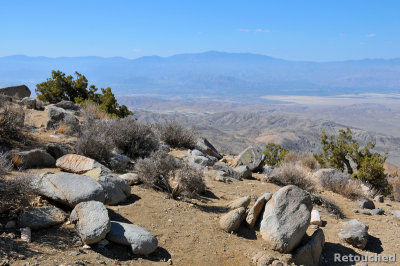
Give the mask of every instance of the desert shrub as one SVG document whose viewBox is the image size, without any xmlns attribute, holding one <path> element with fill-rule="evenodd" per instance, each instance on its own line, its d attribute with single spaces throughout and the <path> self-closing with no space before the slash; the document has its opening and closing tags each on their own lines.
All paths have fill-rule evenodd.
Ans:
<svg viewBox="0 0 400 266">
<path fill-rule="evenodd" d="M 90 101 L 86 101 L 82 104 L 83 108 L 81 110 L 81 115 L 84 121 L 90 124 L 92 121 L 99 120 L 103 120 L 111 118 L 104 110 L 100 109 L 98 105 Z"/>
<path fill-rule="evenodd" d="M 278 144 L 276 144 L 272 142 L 271 142 L 266 145 L 266 150 L 264 151 L 265 157 L 265 161 L 267 165 L 272 166 L 279 166 L 282 162 L 283 161 L 285 156 L 287 155 L 288 151 L 287 149 L 283 148 Z"/>
<path fill-rule="evenodd" d="M 398 176 L 394 177 L 391 181 L 391 182 L 393 189 L 393 196 L 396 201 L 400 201 L 400 178 Z"/>
<path fill-rule="evenodd" d="M 100 89 L 102 93 L 97 93 L 98 89 L 94 85 L 90 85 L 88 90 L 88 81 L 85 76 L 77 72 L 75 72 L 76 79 L 70 75 L 66 76 L 66 74 L 60 71 L 55 71 L 53 70 L 51 74 L 52 76 L 46 80 L 46 81 L 36 85 L 36 91 L 38 99 L 44 101 L 51 103 L 57 103 L 64 100 L 72 101 L 76 103 L 82 104 L 88 101 L 90 101 L 98 105 L 99 108 L 111 115 L 122 118 L 132 114 L 125 105 L 120 106 L 117 101 L 110 87 Z"/>
<path fill-rule="evenodd" d="M 191 197 L 192 196 L 199 195 L 205 192 L 206 188 L 204 181 L 204 176 L 203 171 L 190 166 L 187 164 L 185 164 L 175 172 L 174 178 L 177 183 L 172 192 L 172 198 L 180 194 Z"/>
<path fill-rule="evenodd" d="M 8 154 L 4 153 L 0 153 L 0 210 L 17 209 L 29 205 L 30 201 L 37 195 L 34 182 L 35 178 L 32 174 L 20 174 L 14 177 L 7 178 L 6 176 L 12 168 L 12 164 Z"/>
<path fill-rule="evenodd" d="M 308 172 L 304 167 L 299 164 L 289 163 L 283 163 L 280 167 L 276 174 L 272 175 L 268 177 L 268 182 L 274 183 L 280 186 L 295 185 L 306 191 L 314 191 L 314 184 L 312 180 L 308 176 Z"/>
<path fill-rule="evenodd" d="M 126 155 L 133 159 L 139 158 L 143 158 L 148 156 L 154 151 L 158 149 L 159 143 L 151 125 L 142 123 L 139 122 L 132 117 L 127 117 L 122 119 L 114 119 L 110 126 L 110 131 L 109 136 L 112 140 L 117 148 L 121 149 L 124 153 Z"/>
<path fill-rule="evenodd" d="M 156 128 L 157 134 L 160 140 L 165 143 L 174 148 L 182 148 L 193 149 L 196 145 L 198 133 L 194 128 L 186 128 L 184 127 L 176 121 L 165 121 L 161 123 L 156 124 Z"/>
<path fill-rule="evenodd" d="M 320 206 L 324 208 L 330 213 L 336 216 L 336 218 L 338 218 L 342 219 L 346 217 L 338 205 L 333 201 L 319 194 L 315 193 L 311 193 L 312 204 L 316 205 Z"/>
<path fill-rule="evenodd" d="M 288 152 L 289 153 L 285 154 L 284 159 L 283 161 L 286 163 L 299 163 L 305 167 L 313 171 L 318 169 L 319 167 L 319 165 L 316 159 L 311 155 L 306 153 L 302 153 Z"/>
<path fill-rule="evenodd" d="M 332 171 L 326 171 L 320 175 L 319 180 L 321 187 L 325 189 L 342 195 L 350 199 L 357 199 L 362 197 L 361 181 L 355 179 L 351 179 L 349 174 L 332 169 Z"/>
<path fill-rule="evenodd" d="M 22 132 L 22 128 L 24 124 L 25 115 L 24 111 L 21 107 L 7 103 L 0 108 L 0 137 L 10 139 L 19 139 L 23 136 Z"/>
<path fill-rule="evenodd" d="M 143 159 L 139 159 L 136 163 L 135 168 L 141 181 L 145 184 L 158 190 L 165 191 L 171 193 L 172 189 L 169 180 L 169 178 L 173 176 L 176 170 L 182 167 L 181 162 L 176 159 L 171 155 L 163 151 L 157 150 L 148 157 Z"/>
<path fill-rule="evenodd" d="M 75 145 L 75 149 L 78 154 L 86 156 L 104 164 L 108 165 L 111 157 L 112 151 L 115 147 L 111 137 L 110 136 L 110 128 L 111 120 L 94 120 L 89 123 L 86 120 L 83 124 L 79 136 Z"/>
</svg>

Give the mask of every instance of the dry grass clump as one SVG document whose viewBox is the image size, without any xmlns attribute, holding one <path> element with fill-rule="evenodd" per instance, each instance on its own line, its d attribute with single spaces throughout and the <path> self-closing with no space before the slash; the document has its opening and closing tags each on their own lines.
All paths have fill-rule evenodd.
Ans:
<svg viewBox="0 0 400 266">
<path fill-rule="evenodd" d="M 24 123 L 25 116 L 24 111 L 20 106 L 14 105 L 10 103 L 4 103 L 0 109 L 0 137 L 8 139 L 21 139 L 23 135 L 22 130 Z"/>
<path fill-rule="evenodd" d="M 342 195 L 350 199 L 357 199 L 362 197 L 362 189 L 361 184 L 362 184 L 360 180 L 353 179 L 352 180 L 348 174 L 334 169 L 327 169 L 323 171 L 319 177 L 319 182 L 322 187 L 323 188 Z"/>
<path fill-rule="evenodd" d="M 174 179 L 175 179 L 177 183 L 172 193 L 172 198 L 180 194 L 191 197 L 194 196 L 199 195 L 205 192 L 206 188 L 204 181 L 204 175 L 202 171 L 198 169 L 191 167 L 185 163 L 184 166 L 176 171 Z"/>
<path fill-rule="evenodd" d="M 346 217 L 338 205 L 333 201 L 319 194 L 313 193 L 311 193 L 312 204 L 317 205 L 323 207 L 330 213 L 336 216 L 336 218 L 339 218 L 342 219 Z"/>
<path fill-rule="evenodd" d="M 393 187 L 393 196 L 396 201 L 400 201 L 400 178 L 398 177 L 394 177 L 391 181 L 391 183 Z"/>
<path fill-rule="evenodd" d="M 171 155 L 163 151 L 157 150 L 151 154 L 148 158 L 140 159 L 136 162 L 135 168 L 138 174 L 141 181 L 145 184 L 158 190 L 165 191 L 171 193 L 172 189 L 169 180 L 170 177 L 174 175 L 174 173 L 177 169 L 181 167 L 181 162 L 176 159 Z"/>
<path fill-rule="evenodd" d="M 31 174 L 21 174 L 15 177 L 11 178 L 7 178 L 6 176 L 12 168 L 12 164 L 8 154 L 0 153 L 0 210 L 17 209 L 29 205 L 30 201 L 37 195 L 34 183 L 35 177 Z"/>
<path fill-rule="evenodd" d="M 78 154 L 86 156 L 95 160 L 101 163 L 108 165 L 111 157 L 112 151 L 114 149 L 114 145 L 109 132 L 110 125 L 110 121 L 106 120 L 94 120 L 89 123 L 86 121 L 81 128 L 80 134 L 75 145 L 75 149 Z"/>
<path fill-rule="evenodd" d="M 128 117 L 121 119 L 113 119 L 110 128 L 110 134 L 109 136 L 112 140 L 117 148 L 121 149 L 124 153 L 126 155 L 133 159 L 139 158 L 143 158 L 147 157 L 154 151 L 158 149 L 159 143 L 153 130 L 151 125 L 141 123 L 136 120 L 132 117 Z"/>
<path fill-rule="evenodd" d="M 193 149 L 196 145 L 198 135 L 197 131 L 193 128 L 186 128 L 184 127 L 176 121 L 165 121 L 161 123 L 156 124 L 157 135 L 161 141 L 174 148 L 178 148 Z"/>
<path fill-rule="evenodd" d="M 310 170 L 313 171 L 317 170 L 319 168 L 319 164 L 311 154 L 304 153 L 300 153 L 290 152 L 286 154 L 284 158 L 284 162 L 296 164 L 296 163 L 300 164 Z"/>
<path fill-rule="evenodd" d="M 89 123 L 95 120 L 102 120 L 109 119 L 110 117 L 110 115 L 108 114 L 103 110 L 98 107 L 98 105 L 92 102 L 88 101 L 87 101 L 83 104 L 83 108 L 81 110 L 81 114 L 84 120 L 84 121 L 88 121 Z"/>
<path fill-rule="evenodd" d="M 281 186 L 291 185 L 295 185 L 302 189 L 310 192 L 315 190 L 314 182 L 309 178 L 309 174 L 307 170 L 301 165 L 297 163 L 290 163 L 284 162 L 280 167 L 276 174 L 272 175 L 268 177 L 268 182 L 274 183 Z"/>
<path fill-rule="evenodd" d="M 189 165 L 180 161 L 171 155 L 158 149 L 157 151 L 153 152 L 150 157 L 138 160 L 135 167 L 141 181 L 148 186 L 158 190 L 166 192 L 171 194 L 173 198 L 179 195 L 188 196 L 190 197 L 205 192 L 206 187 L 204 181 L 204 176 L 202 171 L 192 167 Z M 171 182 L 175 185 L 172 187 Z"/>
</svg>

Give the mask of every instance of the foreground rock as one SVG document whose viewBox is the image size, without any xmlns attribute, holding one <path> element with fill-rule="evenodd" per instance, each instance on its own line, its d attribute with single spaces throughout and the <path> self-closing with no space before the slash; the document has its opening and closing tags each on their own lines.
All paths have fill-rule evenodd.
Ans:
<svg viewBox="0 0 400 266">
<path fill-rule="evenodd" d="M 198 149 L 203 151 L 210 156 L 217 158 L 219 160 L 223 158 L 222 156 L 212 144 L 205 138 L 200 138 L 197 142 L 197 147 Z"/>
<path fill-rule="evenodd" d="M 56 166 L 64 171 L 72 173 L 81 174 L 85 173 L 92 170 L 96 168 L 105 168 L 103 165 L 90 158 L 83 156 L 75 154 L 68 154 L 59 158 L 56 162 Z M 111 170 L 107 169 L 109 171 L 104 171 L 111 173 Z"/>
<path fill-rule="evenodd" d="M 228 203 L 227 207 L 232 210 L 235 209 L 242 207 L 247 208 L 251 200 L 250 196 L 245 196 L 240 198 L 239 198 L 232 201 Z"/>
<path fill-rule="evenodd" d="M 130 185 L 136 185 L 141 183 L 141 181 L 138 175 L 139 174 L 133 173 L 126 173 L 128 174 L 124 174 L 119 177 L 123 179 Z"/>
<path fill-rule="evenodd" d="M 111 225 L 109 217 L 108 212 L 103 203 L 96 201 L 89 201 L 88 202 L 84 202 L 77 204 L 71 213 L 70 220 L 72 223 L 76 223 L 76 229 L 79 235 L 85 244 L 93 244 L 99 242 L 106 237 L 107 233 L 110 232 Z"/>
<path fill-rule="evenodd" d="M 149 232 L 143 228 L 136 225 L 112 221 L 111 224 L 111 229 L 106 238 L 110 241 L 122 245 L 130 245 L 134 254 L 141 255 L 149 255 L 157 249 L 158 243 L 157 238 Z"/>
<path fill-rule="evenodd" d="M 58 129 L 61 124 L 63 124 L 67 126 L 72 131 L 76 131 L 79 126 L 79 120 L 71 113 L 61 108 L 53 106 L 49 106 L 47 107 L 48 111 L 48 120 L 46 124 L 46 129 Z"/>
<path fill-rule="evenodd" d="M 213 170 L 221 171 L 225 173 L 224 176 L 227 177 L 232 178 L 238 180 L 242 179 L 241 178 L 239 174 L 231 167 L 222 162 L 216 162 L 213 166 Z"/>
<path fill-rule="evenodd" d="M 250 228 L 253 228 L 255 225 L 258 218 L 266 203 L 267 202 L 271 199 L 273 194 L 268 192 L 266 192 L 260 197 L 259 197 L 255 203 L 249 211 L 246 218 L 246 221 Z"/>
<path fill-rule="evenodd" d="M 127 182 L 123 179 L 115 175 L 108 175 L 106 176 L 100 176 L 98 182 L 103 188 L 105 192 L 105 204 L 112 205 L 114 205 L 124 201 L 129 197 L 131 193 L 131 189 Z"/>
<path fill-rule="evenodd" d="M 219 223 L 220 228 L 225 231 L 229 233 L 238 229 L 240 225 L 243 221 L 246 216 L 246 210 L 243 206 L 239 208 L 235 209 L 222 216 Z"/>
<path fill-rule="evenodd" d="M 61 143 L 59 143 L 53 142 L 55 143 L 50 143 L 46 145 L 46 152 L 48 153 L 57 160 L 58 159 L 63 156 L 68 154 L 72 154 L 73 152 L 73 151 L 70 147 L 65 144 Z"/>
<path fill-rule="evenodd" d="M 306 244 L 300 247 L 294 252 L 293 257 L 293 261 L 298 265 L 316 266 L 320 265 L 321 261 L 321 256 L 322 252 L 325 242 L 325 237 L 323 232 L 320 228 L 313 233 L 313 234 Z"/>
<path fill-rule="evenodd" d="M 370 200 L 366 198 L 364 199 L 358 200 L 359 206 L 362 209 L 375 209 L 375 205 L 374 205 L 373 201 Z"/>
<path fill-rule="evenodd" d="M 20 227 L 29 227 L 32 229 L 41 229 L 50 227 L 64 222 L 67 217 L 66 213 L 60 209 L 52 206 L 45 206 L 47 207 L 34 208 L 30 208 L 22 211 L 19 217 L 19 223 Z"/>
<path fill-rule="evenodd" d="M 38 184 L 38 190 L 40 194 L 58 202 L 65 204 L 69 206 L 73 207 L 79 203 L 92 200 L 96 201 L 105 202 L 105 194 L 103 189 L 101 185 L 90 177 L 82 175 L 78 175 L 67 173 L 57 173 L 53 174 L 44 174 L 39 177 Z"/>
<path fill-rule="evenodd" d="M 36 150 L 26 151 L 16 153 L 13 159 L 14 164 L 18 167 L 26 169 L 29 168 L 37 168 L 54 167 L 56 162 L 54 158 L 49 154 L 45 151 L 34 149 Z"/>
<path fill-rule="evenodd" d="M 237 174 L 238 174 L 240 179 L 248 179 L 252 177 L 252 173 L 250 169 L 247 165 L 244 165 L 237 167 L 235 170 Z"/>
<path fill-rule="evenodd" d="M 290 185 L 282 188 L 277 191 L 272 198 L 266 205 L 260 229 L 263 238 L 271 245 L 272 249 L 284 253 L 290 253 L 299 244 L 305 233 L 310 222 L 312 206 L 312 202 L 308 193 L 294 185 Z"/>
<path fill-rule="evenodd" d="M 343 223 L 345 227 L 343 231 L 338 234 L 340 239 L 355 247 L 360 249 L 364 249 L 366 247 L 368 239 L 368 226 L 364 225 L 363 223 L 356 219 L 354 219 L 347 222 Z"/>
<path fill-rule="evenodd" d="M 243 165 L 244 165 L 248 166 L 251 171 L 254 172 L 261 170 L 264 164 L 264 159 L 265 157 L 263 153 L 260 149 L 253 147 L 248 147 L 241 153 L 237 156 L 232 163 L 233 167 L 237 167 Z"/>
<path fill-rule="evenodd" d="M 31 95 L 31 91 L 29 89 L 26 85 L 16 85 L 18 86 L 1 87 L 0 90 L 0 94 L 17 98 L 22 99 Z"/>
</svg>

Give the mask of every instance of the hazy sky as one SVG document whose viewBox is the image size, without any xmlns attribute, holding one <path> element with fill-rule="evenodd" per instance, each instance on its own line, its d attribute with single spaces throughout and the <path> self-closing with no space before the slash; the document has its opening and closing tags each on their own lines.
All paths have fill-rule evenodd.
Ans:
<svg viewBox="0 0 400 266">
<path fill-rule="evenodd" d="M 133 58 L 148 55 L 166 56 L 181 53 L 194 53 L 212 50 L 231 52 L 248 52 L 262 54 L 285 59 L 321 61 L 369 58 L 391 58 L 400 57 L 400 1 L 396 0 L 318 0 L 314 1 L 300 0 L 287 1 L 283 0 L 261 1 L 183 0 L 179 1 L 165 0 L 156 1 L 150 0 L 133 1 L 103 0 L 56 1 L 28 0 L 0 0 L 0 56 L 20 54 L 35 56 L 85 56 L 92 55 L 109 57 L 118 56 Z"/>
</svg>

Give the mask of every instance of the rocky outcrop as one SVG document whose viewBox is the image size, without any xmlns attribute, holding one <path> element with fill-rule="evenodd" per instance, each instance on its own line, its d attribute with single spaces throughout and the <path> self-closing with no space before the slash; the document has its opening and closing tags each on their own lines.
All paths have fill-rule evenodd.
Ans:
<svg viewBox="0 0 400 266">
<path fill-rule="evenodd" d="M 8 96 L 15 97 L 19 99 L 22 99 L 31 95 L 31 91 L 29 89 L 26 85 L 16 85 L 18 86 L 1 87 L 0 90 L 0 94 Z"/>
<path fill-rule="evenodd" d="M 265 206 L 264 214 L 261 222 L 260 231 L 264 240 L 265 240 L 271 245 L 272 249 L 284 253 L 289 253 L 297 247 L 304 235 L 310 222 L 312 206 L 312 202 L 309 194 L 303 190 L 293 185 L 289 185 L 278 190 Z"/>
<path fill-rule="evenodd" d="M 109 220 L 108 212 L 103 203 L 96 201 L 89 201 L 77 204 L 71 213 L 70 217 L 70 221 L 76 224 L 75 228 L 82 240 L 86 244 L 93 244 L 98 242 L 105 238 L 111 227 L 110 218 Z"/>
<path fill-rule="evenodd" d="M 105 201 L 105 194 L 101 185 L 90 177 L 82 175 L 78 175 L 67 173 L 48 173 L 40 176 L 38 182 L 38 190 L 39 194 L 47 197 L 53 200 L 67 205 L 73 207 L 79 203 L 93 200 L 103 202 Z"/>
<path fill-rule="evenodd" d="M 237 167 L 243 165 L 245 165 L 249 167 L 249 169 L 253 172 L 261 171 L 264 164 L 264 161 L 265 157 L 263 153 L 260 149 L 253 147 L 248 147 L 236 157 L 232 163 L 232 167 Z"/>
<path fill-rule="evenodd" d="M 44 206 L 46 207 L 35 208 L 31 207 L 22 211 L 19 217 L 19 223 L 20 227 L 29 227 L 32 229 L 41 229 L 50 227 L 64 222 L 67 217 L 66 213 L 60 209 L 52 206 Z"/>
<path fill-rule="evenodd" d="M 111 229 L 106 238 L 110 241 L 122 245 L 130 245 L 134 254 L 141 255 L 149 255 L 157 249 L 158 243 L 157 238 L 149 232 L 143 228 L 133 224 L 129 224 L 125 223 L 112 221 L 111 224 Z"/>
<path fill-rule="evenodd" d="M 347 222 L 343 223 L 344 227 L 345 227 L 343 231 L 342 231 L 338 234 L 340 239 L 355 247 L 360 249 L 364 249 L 366 247 L 368 240 L 368 226 L 367 226 L 358 220 L 354 219 Z"/>
<path fill-rule="evenodd" d="M 197 142 L 197 147 L 198 149 L 203 151 L 210 156 L 217 158 L 219 160 L 223 158 L 222 156 L 212 144 L 205 138 L 200 138 Z"/>
<path fill-rule="evenodd" d="M 53 106 L 49 106 L 47 107 L 48 113 L 48 119 L 46 125 L 46 129 L 58 129 L 61 124 L 63 124 L 67 126 L 71 131 L 77 130 L 79 126 L 79 121 L 75 116 L 75 115 L 61 108 Z"/>
</svg>

